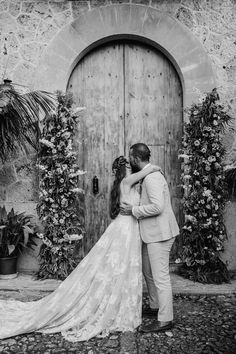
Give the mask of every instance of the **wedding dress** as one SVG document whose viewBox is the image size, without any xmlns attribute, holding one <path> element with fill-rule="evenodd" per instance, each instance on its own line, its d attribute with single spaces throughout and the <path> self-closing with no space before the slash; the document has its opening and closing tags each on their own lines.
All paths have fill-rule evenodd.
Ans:
<svg viewBox="0 0 236 354">
<path fill-rule="evenodd" d="M 54 292 L 37 301 L 25 302 L 13 300 L 0 300 L 0 335 L 1 339 L 25 333 L 33 332 L 50 333 L 60 332 L 69 341 L 73 342 L 87 340 L 99 334 L 103 336 L 115 331 L 131 331 L 138 327 L 141 323 L 142 282 L 141 263 L 141 244 L 137 221 L 131 216 L 123 216 L 119 214 L 111 223 L 95 245 L 87 255 L 72 272 L 59 286 Z M 133 187 L 127 194 L 123 183 L 121 183 L 121 201 L 138 205 L 139 201 L 139 194 Z"/>
</svg>

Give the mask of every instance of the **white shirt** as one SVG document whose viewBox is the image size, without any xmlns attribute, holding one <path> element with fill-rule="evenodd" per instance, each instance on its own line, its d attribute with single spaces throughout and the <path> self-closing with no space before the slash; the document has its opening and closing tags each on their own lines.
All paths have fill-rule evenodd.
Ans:
<svg viewBox="0 0 236 354">
<path fill-rule="evenodd" d="M 142 168 L 144 169 L 148 167 L 151 166 L 151 163 L 149 163 Z"/>
</svg>

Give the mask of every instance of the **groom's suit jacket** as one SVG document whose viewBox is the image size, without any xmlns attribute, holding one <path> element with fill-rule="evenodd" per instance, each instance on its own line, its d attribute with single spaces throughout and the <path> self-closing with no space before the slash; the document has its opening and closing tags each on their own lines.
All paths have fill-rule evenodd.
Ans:
<svg viewBox="0 0 236 354">
<path fill-rule="evenodd" d="M 140 201 L 140 205 L 132 207 L 132 214 L 139 220 L 141 237 L 144 242 L 147 243 L 162 241 L 167 240 L 178 235 L 179 233 L 179 228 L 174 214 L 172 209 L 169 190 L 167 182 L 163 175 L 159 172 L 155 172 L 146 176 L 142 184 L 142 189 Z"/>
</svg>

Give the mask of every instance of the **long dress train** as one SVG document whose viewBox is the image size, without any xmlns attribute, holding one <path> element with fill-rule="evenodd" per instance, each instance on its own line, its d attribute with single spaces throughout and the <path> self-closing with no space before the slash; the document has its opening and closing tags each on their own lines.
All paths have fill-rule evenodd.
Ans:
<svg viewBox="0 0 236 354">
<path fill-rule="evenodd" d="M 0 335 L 1 339 L 25 333 L 33 332 L 50 333 L 60 332 L 69 341 L 73 342 L 87 340 L 99 334 L 105 335 L 114 331 L 132 331 L 141 324 L 142 283 L 140 238 L 137 221 L 131 216 L 118 215 L 111 223 L 95 245 L 88 254 L 54 292 L 37 301 L 27 302 L 12 300 L 0 300 Z M 133 187 L 127 196 L 124 192 L 124 187 L 121 182 L 121 200 L 138 205 L 139 195 Z"/>
</svg>

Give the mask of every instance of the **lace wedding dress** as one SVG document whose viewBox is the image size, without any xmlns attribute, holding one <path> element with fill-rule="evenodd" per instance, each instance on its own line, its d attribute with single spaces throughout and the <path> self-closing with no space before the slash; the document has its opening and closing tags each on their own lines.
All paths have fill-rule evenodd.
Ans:
<svg viewBox="0 0 236 354">
<path fill-rule="evenodd" d="M 141 246 L 137 221 L 131 216 L 118 215 L 111 223 L 99 240 L 87 255 L 73 271 L 59 286 L 54 292 L 37 301 L 27 302 L 12 300 L 0 300 L 0 335 L 1 339 L 25 333 L 33 332 L 50 333 L 60 332 L 69 341 L 73 342 L 87 340 L 99 334 L 104 335 L 114 331 L 132 331 L 141 324 L 142 285 L 141 266 Z M 137 205 L 139 201 L 139 194 L 133 187 L 128 193 L 124 191 L 124 186 L 121 182 L 121 200 Z"/>
</svg>

